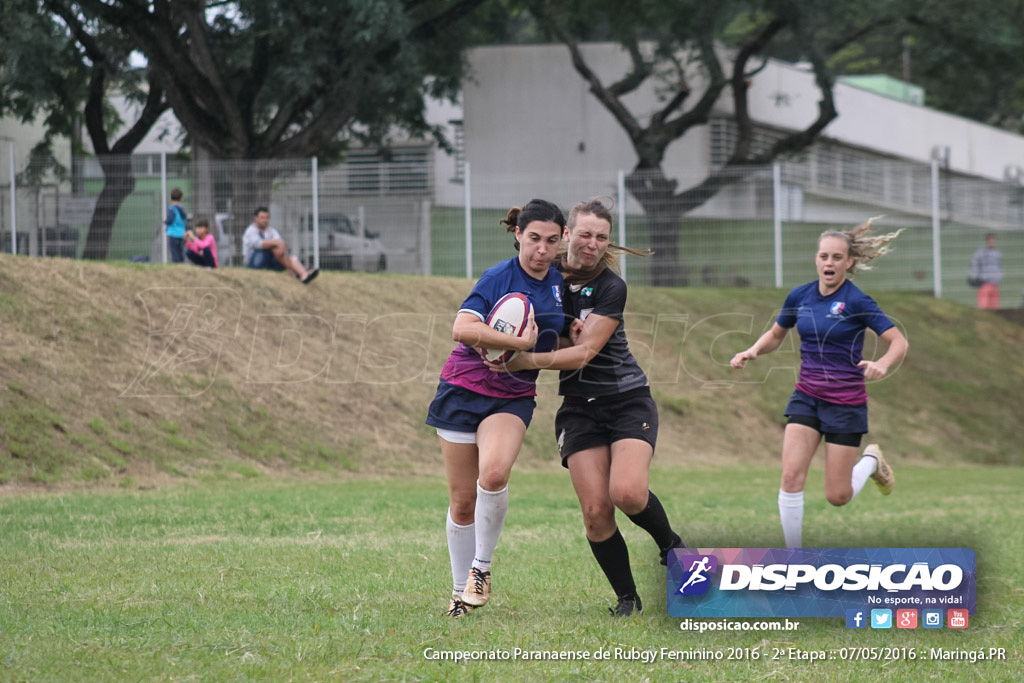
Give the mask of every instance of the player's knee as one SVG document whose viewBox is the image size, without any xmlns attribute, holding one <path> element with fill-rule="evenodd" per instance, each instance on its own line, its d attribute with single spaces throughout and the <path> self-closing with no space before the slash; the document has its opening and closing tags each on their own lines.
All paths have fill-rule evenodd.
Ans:
<svg viewBox="0 0 1024 683">
<path fill-rule="evenodd" d="M 614 507 L 604 502 L 596 502 L 582 504 L 581 509 L 588 537 L 602 536 L 601 532 L 606 530 L 610 526 L 614 526 Z"/>
<path fill-rule="evenodd" d="M 842 491 L 826 491 L 826 497 L 829 503 L 834 506 L 842 506 L 847 504 L 852 498 L 852 490 L 844 490 Z"/>
<path fill-rule="evenodd" d="M 478 480 L 480 487 L 487 491 L 494 492 L 500 491 L 508 485 L 509 473 L 503 470 L 493 469 L 495 470 L 481 470 L 479 474 Z"/>
<path fill-rule="evenodd" d="M 781 483 L 782 490 L 787 491 L 803 491 L 806 479 L 806 474 L 802 472 L 788 472 L 784 470 L 782 474 Z"/>
<path fill-rule="evenodd" d="M 621 488 L 617 489 L 613 488 L 610 492 L 610 496 L 615 507 L 627 514 L 636 514 L 644 510 L 647 505 L 649 497 L 649 491 L 645 486 L 642 490 L 638 489 Z"/>
<path fill-rule="evenodd" d="M 454 523 L 463 526 L 473 523 L 475 511 L 475 498 L 467 496 L 465 497 L 453 498 L 450 502 L 450 514 Z"/>
</svg>

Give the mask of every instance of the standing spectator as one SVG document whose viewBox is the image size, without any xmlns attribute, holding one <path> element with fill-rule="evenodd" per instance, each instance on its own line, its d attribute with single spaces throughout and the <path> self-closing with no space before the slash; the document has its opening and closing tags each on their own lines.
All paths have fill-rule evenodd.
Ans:
<svg viewBox="0 0 1024 683">
<path fill-rule="evenodd" d="M 975 252 L 971 260 L 969 282 L 979 287 L 977 297 L 977 306 L 981 309 L 998 309 L 1000 304 L 999 285 L 1002 279 L 1001 254 L 996 247 L 996 235 L 990 232 L 986 236 L 986 244 Z"/>
<path fill-rule="evenodd" d="M 209 232 L 209 221 L 204 218 L 196 221 L 195 234 L 190 230 L 186 230 L 184 238 L 186 243 L 186 256 L 189 260 L 197 265 L 209 268 L 217 268 L 219 264 L 217 254 L 216 240 Z"/>
<path fill-rule="evenodd" d="M 287 246 L 278 231 L 269 225 L 269 210 L 265 207 L 258 207 L 254 212 L 253 221 L 243 233 L 243 260 L 247 267 L 257 269 L 267 269 L 290 272 L 304 284 L 310 283 L 318 275 L 319 269 L 306 270 L 298 258 L 289 254 Z"/>
<path fill-rule="evenodd" d="M 180 188 L 173 188 L 170 194 L 171 204 L 168 209 L 165 221 L 169 252 L 172 263 L 183 263 L 185 259 L 184 252 L 184 238 L 187 220 L 187 214 L 181 203 L 184 194 Z"/>
</svg>

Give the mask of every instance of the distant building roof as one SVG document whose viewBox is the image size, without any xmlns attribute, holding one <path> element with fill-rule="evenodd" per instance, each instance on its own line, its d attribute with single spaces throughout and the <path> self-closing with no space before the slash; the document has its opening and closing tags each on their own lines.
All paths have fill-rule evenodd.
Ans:
<svg viewBox="0 0 1024 683">
<path fill-rule="evenodd" d="M 924 106 L 925 92 L 923 87 L 884 75 L 859 75 L 839 77 L 839 81 L 848 85 L 897 99 L 906 103 L 920 106 Z"/>
</svg>

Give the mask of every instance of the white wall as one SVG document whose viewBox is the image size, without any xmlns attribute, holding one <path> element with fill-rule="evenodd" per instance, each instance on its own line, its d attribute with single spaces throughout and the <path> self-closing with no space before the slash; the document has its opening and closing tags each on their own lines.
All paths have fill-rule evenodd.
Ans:
<svg viewBox="0 0 1024 683">
<path fill-rule="evenodd" d="M 0 185 L 8 186 L 10 181 L 10 150 L 13 143 L 15 157 L 16 171 L 18 174 L 25 169 L 32 148 L 43 139 L 45 132 L 45 125 L 39 120 L 26 124 L 21 123 L 12 118 L 2 118 L 0 122 Z M 54 141 L 53 150 L 55 156 L 59 162 L 67 167 L 70 165 L 70 141 L 59 138 Z"/>
<path fill-rule="evenodd" d="M 512 205 L 536 194 L 563 203 L 579 201 L 579 176 L 603 174 L 614 180 L 617 171 L 635 167 L 636 155 L 626 133 L 588 91 L 586 84 L 573 68 L 567 47 L 561 45 L 489 46 L 472 49 L 468 54 L 471 73 L 463 92 L 467 159 L 475 178 L 502 176 L 516 177 L 531 176 L 534 180 L 510 183 L 507 191 L 495 190 L 492 196 L 479 196 L 474 187 L 474 202 L 497 206 Z M 583 45 L 583 52 L 597 74 L 607 82 L 620 78 L 629 65 L 628 56 L 614 43 Z M 665 170 L 692 170 L 692 163 L 707 164 L 706 137 L 701 134 L 692 134 L 668 148 Z M 632 111 L 648 117 L 657 104 L 652 90 L 647 89 L 626 97 Z M 608 186 L 595 187 L 593 194 L 608 191 Z"/>
</svg>

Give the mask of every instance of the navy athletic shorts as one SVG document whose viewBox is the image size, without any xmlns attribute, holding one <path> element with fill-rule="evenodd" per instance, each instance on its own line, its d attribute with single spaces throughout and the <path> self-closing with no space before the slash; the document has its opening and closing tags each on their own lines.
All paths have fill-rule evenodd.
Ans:
<svg viewBox="0 0 1024 683">
<path fill-rule="evenodd" d="M 868 432 L 868 412 L 867 403 L 859 405 L 846 405 L 833 403 L 813 397 L 796 389 L 788 402 L 785 412 L 789 422 L 809 426 L 825 436 L 825 442 L 840 445 L 859 447 L 863 435 Z"/>
<path fill-rule="evenodd" d="M 498 398 L 483 395 L 441 380 L 434 398 L 429 407 L 426 423 L 431 426 L 456 432 L 475 433 L 483 420 L 490 415 L 500 413 L 510 413 L 519 417 L 528 428 L 536 403 L 534 397 Z"/>
</svg>

